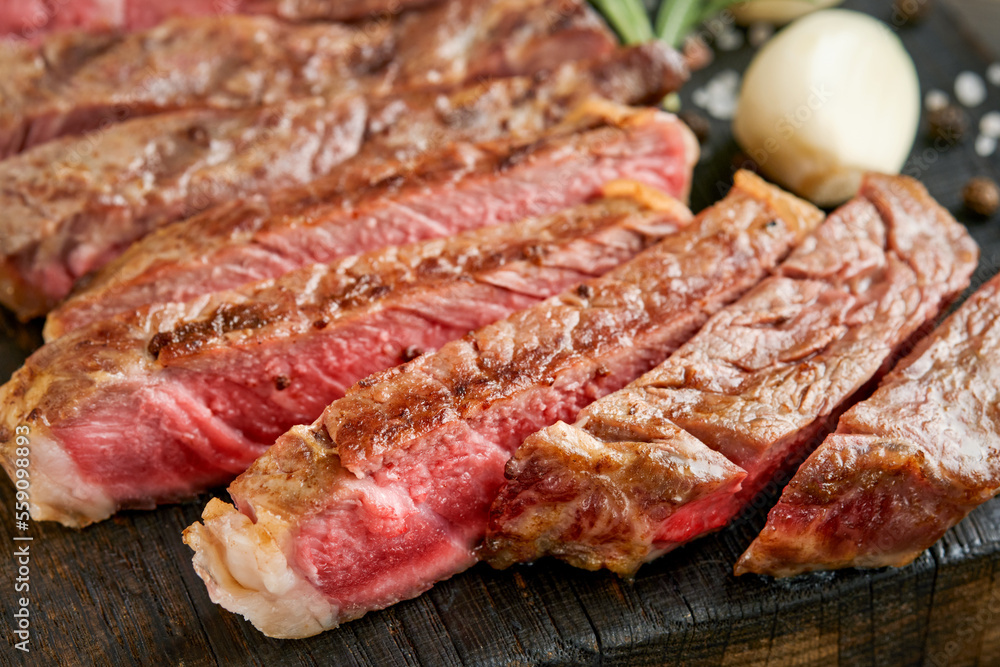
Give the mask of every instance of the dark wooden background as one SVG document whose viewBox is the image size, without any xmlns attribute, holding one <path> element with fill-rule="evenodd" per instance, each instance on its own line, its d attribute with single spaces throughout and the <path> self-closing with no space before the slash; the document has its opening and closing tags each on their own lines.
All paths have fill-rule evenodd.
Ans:
<svg viewBox="0 0 1000 667">
<path fill-rule="evenodd" d="M 732 564 L 762 526 L 766 507 L 727 529 L 645 566 L 632 584 L 603 573 L 585 573 L 551 561 L 498 573 L 482 565 L 439 585 L 429 593 L 307 640 L 282 641 L 265 638 L 240 618 L 212 604 L 190 564 L 191 551 L 180 541 L 180 531 L 198 518 L 208 497 L 151 512 L 131 512 L 80 532 L 37 522 L 31 526 L 31 654 L 13 650 L 14 560 L 0 559 L 0 594 L 6 602 L 0 625 L 0 664 L 59 665 L 560 665 L 564 664 L 789 665 L 1000 665 L 1000 500 L 985 504 L 908 568 L 816 574 L 785 581 L 731 576 Z M 961 212 L 960 187 L 974 174 L 1000 179 L 1000 157 L 978 158 L 971 149 L 972 138 L 946 152 L 935 151 L 922 136 L 913 150 L 921 176 L 934 196 L 965 222 L 984 250 L 975 286 L 1000 268 L 1000 217 L 976 222 Z M 951 90 L 955 75 L 964 68 L 982 73 L 988 61 L 942 6 L 922 25 L 898 30 L 918 66 L 923 89 Z M 729 184 L 735 148 L 725 123 L 715 122 L 706 155 L 697 170 L 692 204 L 696 211 L 717 199 Z M 10 328 L 0 339 L 0 380 L 19 366 L 36 332 Z M 719 55 L 711 68 L 697 74 L 683 96 L 687 104 L 692 90 L 723 68 L 743 70 L 753 51 L 749 48 Z M 13 553 L 13 486 L 0 482 L 0 540 L 8 544 L 1 553 Z M 889 4 L 856 0 L 847 4 L 888 20 Z M 1000 109 L 1000 90 L 991 87 L 989 101 L 971 114 L 977 119 L 986 108 Z"/>
</svg>

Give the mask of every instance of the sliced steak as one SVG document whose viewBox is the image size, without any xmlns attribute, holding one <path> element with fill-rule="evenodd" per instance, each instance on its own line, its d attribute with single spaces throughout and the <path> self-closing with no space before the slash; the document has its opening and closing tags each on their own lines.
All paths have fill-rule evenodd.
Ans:
<svg viewBox="0 0 1000 667">
<path fill-rule="evenodd" d="M 670 197 L 655 209 L 640 202 L 643 186 L 633 185 L 637 194 L 578 206 L 555 215 L 340 260 L 329 265 L 316 265 L 235 292 L 221 293 L 185 306 L 158 306 L 82 329 L 39 349 L 1 392 L 5 419 L 0 431 L 10 435 L 17 424 L 29 424 L 32 431 L 32 515 L 77 526 L 105 518 L 120 508 L 146 507 L 188 496 L 231 480 L 291 426 L 312 421 L 356 380 L 403 361 L 611 269 L 687 223 L 691 213 Z"/>
<path fill-rule="evenodd" d="M 67 137 L 35 147 L 0 164 L 0 301 L 24 319 L 43 314 L 69 293 L 76 280 L 120 254 L 129 244 L 160 225 L 193 215 L 222 202 L 312 181 L 352 157 L 347 169 L 374 180 L 404 167 L 435 148 L 453 141 L 486 141 L 509 135 L 528 141 L 564 118 L 573 106 L 594 95 L 633 105 L 655 100 L 678 85 L 685 75 L 679 54 L 666 47 L 654 44 L 615 51 L 607 60 L 570 62 L 548 74 L 531 77 L 512 77 L 461 86 L 450 92 L 414 91 L 384 98 L 349 97 L 330 102 L 315 97 L 256 109 L 179 111 L 127 121 L 81 138 Z"/>
<path fill-rule="evenodd" d="M 192 299 L 202 294 L 276 276 L 299 267 L 381 247 L 448 235 L 459 231 L 549 213 L 580 202 L 598 193 L 603 183 L 620 178 L 635 179 L 683 199 L 687 195 L 692 167 L 697 158 L 697 142 L 684 124 L 672 116 L 648 110 L 636 111 L 605 105 L 587 105 L 599 114 L 582 113 L 573 123 L 531 142 L 518 139 L 482 144 L 454 144 L 426 155 L 411 169 L 405 164 L 402 173 L 386 176 L 377 160 L 366 170 L 342 169 L 305 187 L 282 192 L 268 199 L 254 198 L 222 206 L 149 235 L 100 272 L 88 288 L 51 313 L 46 331 L 49 340 L 73 328 L 151 304 Z M 371 171 L 382 180 L 370 186 Z M 575 133 L 580 126 L 593 128 Z"/>
<path fill-rule="evenodd" d="M 784 577 L 810 571 L 849 567 L 900 567 L 911 562 L 977 506 L 1000 493 L 1000 316 L 1000 275 L 985 284 L 893 370 L 869 399 L 854 406 L 841 417 L 838 427 L 801 466 L 770 513 L 764 529 L 738 561 L 736 574 L 755 573 Z"/>
<path fill-rule="evenodd" d="M 293 637 L 312 635 L 373 610 L 416 595 L 476 562 L 475 550 L 485 533 L 488 507 L 502 481 L 504 462 L 526 435 L 560 419 L 568 419 L 589 402 L 620 387 L 661 360 L 718 309 L 754 284 L 818 223 L 821 213 L 748 175 L 723 202 L 700 215 L 691 225 L 610 273 L 482 329 L 393 370 L 360 381 L 311 425 L 293 428 L 229 488 L 240 509 L 212 500 L 199 523 L 185 531 L 185 540 L 196 550 L 194 564 L 216 602 L 244 615 L 269 636 Z"/>
<path fill-rule="evenodd" d="M 360 25 L 340 23 L 289 24 L 264 16 L 219 16 L 172 19 L 151 30 L 130 35 L 117 34 L 106 37 L 100 50 L 77 48 L 83 37 L 54 35 L 37 47 L 22 45 L 0 57 L 3 64 L 11 63 L 19 72 L 0 101 L 0 157 L 65 134 L 77 134 L 129 118 L 185 108 L 243 108 L 272 104 L 297 97 L 314 96 L 333 98 L 348 94 L 383 94 L 415 87 L 437 87 L 494 76 L 529 74 L 554 68 L 565 61 L 600 57 L 614 50 L 615 38 L 581 0 L 445 0 L 439 5 Z"/>
<path fill-rule="evenodd" d="M 99 30 L 112 28 L 132 31 L 148 29 L 172 17 L 181 16 L 209 16 L 239 13 L 266 14 L 293 21 L 301 21 L 321 19 L 343 21 L 376 16 L 390 16 L 406 9 L 432 4 L 441 0 L 226 0 L 222 3 L 203 0 L 170 0 L 154 2 L 146 0 L 11 0 L 0 6 L 0 36 L 12 35 L 26 39 L 35 39 L 47 33 L 68 30 Z"/>
<path fill-rule="evenodd" d="M 780 472 L 792 469 L 850 401 L 891 364 L 894 354 L 968 284 L 978 256 L 976 244 L 962 227 L 913 179 L 868 175 L 857 198 L 837 211 L 767 279 L 738 301 L 716 315 L 667 361 L 625 389 L 585 409 L 574 426 L 562 424 L 528 438 L 509 463 L 506 483 L 492 507 L 484 557 L 500 567 L 550 554 L 587 569 L 607 568 L 631 576 L 642 563 L 725 524 Z"/>
<path fill-rule="evenodd" d="M 294 101 L 275 107 L 230 111 L 185 111 L 113 125 L 108 131 L 79 139 L 72 137 L 47 143 L 0 163 L 0 301 L 24 320 L 46 313 L 69 293 L 77 279 L 113 259 L 138 238 L 164 224 L 193 215 L 217 203 L 311 181 L 357 153 L 362 144 L 367 116 L 364 102 L 357 98 L 331 104 L 321 99 Z"/>
</svg>

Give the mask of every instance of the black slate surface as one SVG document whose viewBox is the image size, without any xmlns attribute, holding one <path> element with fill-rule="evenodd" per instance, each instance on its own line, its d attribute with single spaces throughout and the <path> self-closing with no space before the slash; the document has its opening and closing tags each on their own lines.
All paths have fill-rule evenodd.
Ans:
<svg viewBox="0 0 1000 667">
<path fill-rule="evenodd" d="M 212 604 L 190 564 L 190 551 L 180 542 L 180 532 L 198 517 L 208 497 L 151 512 L 130 512 L 80 532 L 33 522 L 29 542 L 14 543 L 13 485 L 0 482 L 0 541 L 6 544 L 0 578 L 5 611 L 0 618 L 0 665 L 492 665 L 533 664 L 822 665 L 1000 665 L 1000 500 L 982 506 L 912 565 L 901 569 L 816 574 L 779 582 L 757 577 L 733 578 L 731 565 L 763 524 L 766 507 L 726 529 L 643 567 L 634 583 L 549 562 L 498 572 L 482 565 L 440 584 L 427 594 L 307 640 L 282 641 L 265 638 L 249 624 Z M 984 251 L 974 287 L 1000 270 L 1000 215 L 988 221 L 973 221 L 960 208 L 960 187 L 975 174 L 1000 179 L 1000 156 L 977 158 L 969 140 L 946 151 L 937 150 L 921 136 L 905 171 L 920 177 L 934 196 L 967 224 Z M 965 68 L 983 73 L 987 62 L 941 7 L 922 25 L 898 30 L 917 65 L 923 87 L 950 91 L 955 75 Z M 692 205 L 696 211 L 717 199 L 730 183 L 735 148 L 725 123 L 714 122 L 711 141 L 696 171 Z M 30 544 L 30 654 L 13 649 L 17 567 L 12 552 L 22 544 Z M 38 330 L 0 325 L 0 379 L 6 379 L 22 360 Z M 696 75 L 682 96 L 689 107 L 691 92 L 724 68 L 742 71 L 754 51 L 748 46 L 737 52 L 719 54 L 712 66 Z M 856 0 L 847 5 L 890 20 L 888 4 Z M 989 102 L 972 113 L 977 119 L 985 108 L 1000 109 L 1000 90 L 991 87 Z"/>
</svg>

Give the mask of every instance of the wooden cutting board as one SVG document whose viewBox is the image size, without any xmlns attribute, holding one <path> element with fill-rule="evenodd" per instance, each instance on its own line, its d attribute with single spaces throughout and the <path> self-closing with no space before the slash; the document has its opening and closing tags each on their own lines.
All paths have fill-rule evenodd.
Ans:
<svg viewBox="0 0 1000 667">
<path fill-rule="evenodd" d="M 778 582 L 752 576 L 733 578 L 731 566 L 762 526 L 769 500 L 751 517 L 644 567 L 631 584 L 605 573 L 587 573 L 550 561 L 498 573 L 482 565 L 439 585 L 426 594 L 308 640 L 282 641 L 265 638 L 246 622 L 214 605 L 190 565 L 191 551 L 180 541 L 180 531 L 197 519 L 208 498 L 151 512 L 130 512 L 81 532 L 33 522 L 29 542 L 14 542 L 13 488 L 0 482 L 0 536 L 6 556 L 25 544 L 30 545 L 30 654 L 13 649 L 16 564 L 12 557 L 0 559 L 0 586 L 6 609 L 0 618 L 0 665 L 509 665 L 513 664 L 842 665 L 1000 665 L 1000 499 L 982 506 L 908 568 L 816 574 Z M 960 211 L 960 187 L 974 174 L 1000 179 L 1000 157 L 976 158 L 970 140 L 946 152 L 936 152 L 920 135 L 911 164 L 938 200 L 958 215 L 983 247 L 983 258 L 973 283 L 977 286 L 1000 269 L 1000 214 L 987 222 L 971 220 Z M 898 31 L 916 61 L 923 89 L 951 90 L 956 73 L 968 69 L 982 73 L 988 63 L 940 6 L 923 25 Z M 706 156 L 696 171 L 692 207 L 702 209 L 728 190 L 735 148 L 725 123 L 715 122 Z M 686 106 L 694 89 L 725 68 L 742 71 L 753 52 L 749 47 L 721 55 L 708 70 L 698 73 L 683 95 Z M 0 378 L 5 380 L 25 357 L 14 339 L 31 338 L 31 330 L 0 335 Z M 888 3 L 859 0 L 847 4 L 888 20 Z M 1000 109 L 1000 90 L 991 87 L 989 102 L 973 113 L 977 119 L 985 107 Z"/>
</svg>

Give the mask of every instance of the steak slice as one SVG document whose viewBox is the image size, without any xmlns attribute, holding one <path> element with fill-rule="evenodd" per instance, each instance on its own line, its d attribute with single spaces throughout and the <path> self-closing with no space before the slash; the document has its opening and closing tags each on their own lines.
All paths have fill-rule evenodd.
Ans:
<svg viewBox="0 0 1000 667">
<path fill-rule="evenodd" d="M 625 195 L 572 208 L 551 216 L 339 260 L 331 264 L 306 267 L 282 277 L 180 306 L 157 306 L 79 330 L 37 350 L 0 393 L 6 417 L 0 431 L 12 447 L 15 425 L 29 424 L 32 432 L 32 516 L 78 526 L 106 518 L 118 509 L 142 507 L 186 497 L 228 481 L 247 468 L 276 438 L 294 425 L 311 422 L 355 381 L 462 335 L 617 266 L 688 222 L 691 213 L 675 200 L 658 194 L 658 203 L 633 181 L 610 186 Z"/>
<path fill-rule="evenodd" d="M 425 591 L 436 582 L 471 566 L 486 528 L 488 506 L 501 483 L 504 462 L 527 434 L 560 419 L 570 419 L 579 409 L 657 364 L 714 312 L 754 284 L 820 221 L 820 212 L 747 174 L 729 196 L 685 228 L 618 269 L 389 371 L 361 380 L 311 425 L 294 427 L 228 489 L 240 510 L 214 499 L 205 510 L 204 521 L 185 530 L 185 539 L 195 550 L 194 564 L 216 602 L 247 617 L 267 635 L 287 637 L 307 636 Z"/>
<path fill-rule="evenodd" d="M 403 10 L 435 3 L 440 0 L 227 0 L 223 2 L 207 2 L 203 0 L 172 0 L 153 2 L 146 0 L 18 0 L 4 3 L 0 8 L 0 35 L 16 35 L 26 39 L 34 39 L 47 33 L 66 30 L 99 30 L 113 28 L 133 31 L 148 29 L 174 16 L 209 16 L 239 13 L 272 15 L 289 21 L 325 20 L 348 21 L 377 15 L 390 16 Z"/>
<path fill-rule="evenodd" d="M 309 182 L 358 152 L 366 129 L 366 109 L 363 100 L 356 98 L 330 104 L 319 99 L 293 101 L 279 106 L 235 111 L 192 110 L 133 120 L 83 138 L 69 137 L 44 144 L 0 163 L 0 301 L 24 321 L 45 313 L 69 293 L 77 279 L 121 254 L 129 244 L 155 228 L 192 215 L 212 205 L 251 194 Z"/>
<path fill-rule="evenodd" d="M 839 209 L 767 279 L 714 317 L 667 361 L 625 389 L 585 409 L 574 426 L 559 425 L 527 439 L 507 466 L 507 482 L 492 506 L 484 556 L 498 568 L 549 554 L 586 569 L 608 568 L 628 577 L 649 560 L 725 524 L 740 511 L 779 473 L 794 468 L 837 415 L 891 364 L 894 354 L 967 285 L 979 253 L 969 234 L 911 178 L 868 175 L 857 198 Z"/>
<path fill-rule="evenodd" d="M 6 72 L 8 63 L 18 72 L 0 101 L 0 158 L 64 134 L 77 134 L 129 118 L 185 108 L 242 108 L 273 104 L 297 97 L 338 97 L 346 94 L 379 95 L 414 87 L 438 87 L 490 77 L 534 73 L 551 69 L 568 60 L 596 58 L 613 52 L 617 40 L 582 0 L 445 0 L 438 5 L 359 25 L 342 23 L 290 24 L 264 16 L 219 16 L 172 19 L 146 32 L 108 35 L 97 49 L 76 46 L 93 40 L 75 35 L 53 35 L 36 47 L 22 44 L 0 58 Z"/>
<path fill-rule="evenodd" d="M 0 300 L 24 319 L 45 313 L 67 294 L 76 280 L 120 254 L 129 244 L 155 228 L 178 219 L 190 217 L 218 203 L 313 181 L 351 157 L 349 169 L 372 180 L 412 162 L 438 146 L 454 141 L 487 141 L 509 134 L 528 141 L 563 119 L 571 108 L 595 94 L 630 105 L 653 101 L 680 84 L 686 74 L 679 54 L 657 43 L 620 50 L 599 61 L 574 61 L 542 76 L 505 78 L 462 86 L 448 92 L 414 91 L 384 98 L 349 97 L 330 102 L 313 97 L 255 109 L 179 111 L 127 121 L 81 138 L 67 137 L 43 144 L 0 163 L 0 277 Z"/>
<path fill-rule="evenodd" d="M 229 204 L 150 234 L 101 271 L 88 288 L 51 313 L 45 332 L 49 340 L 82 325 L 155 303 L 185 301 L 204 294 L 276 276 L 299 267 L 389 245 L 396 245 L 556 211 L 595 196 L 605 182 L 619 178 L 634 179 L 685 199 L 698 152 L 696 140 L 684 124 L 672 116 L 650 110 L 637 111 L 603 103 L 590 105 L 574 120 L 537 140 L 514 139 L 482 144 L 454 144 L 427 155 L 411 169 L 385 177 L 377 160 L 367 170 L 341 169 L 309 185 L 278 193 L 269 199 L 255 198 Z M 383 179 L 372 186 L 368 183 L 372 170 Z"/>
<path fill-rule="evenodd" d="M 801 466 L 770 513 L 764 529 L 735 565 L 736 574 L 755 573 L 784 577 L 811 571 L 848 567 L 900 567 L 911 562 L 976 507 L 1000 492 L 1000 297 L 1000 275 L 987 282 L 892 371 L 869 399 L 854 406 L 842 416 L 837 428 Z"/>
</svg>

